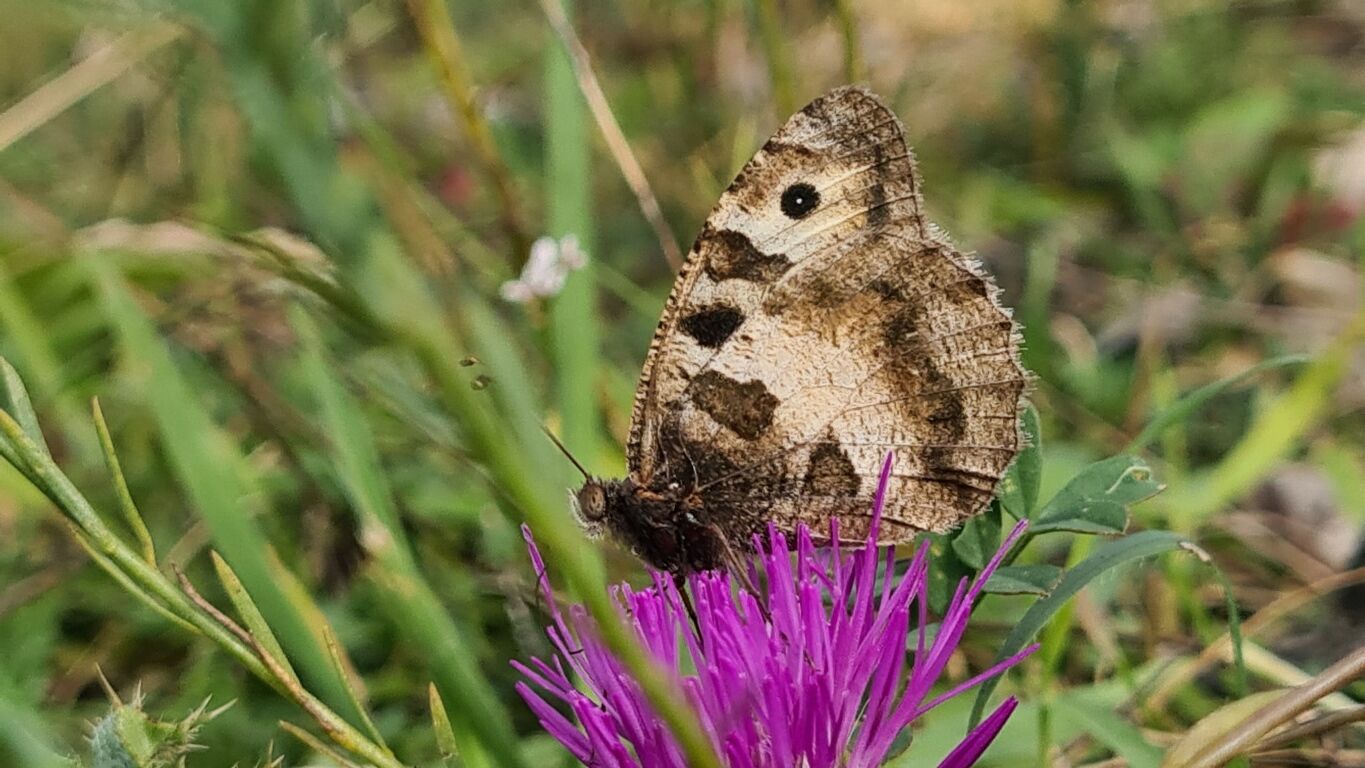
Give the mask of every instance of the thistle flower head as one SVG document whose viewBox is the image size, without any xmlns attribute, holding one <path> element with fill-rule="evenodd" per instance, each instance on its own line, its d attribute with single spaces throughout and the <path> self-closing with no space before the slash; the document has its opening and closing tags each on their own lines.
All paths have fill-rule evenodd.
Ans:
<svg viewBox="0 0 1365 768">
<path fill-rule="evenodd" d="M 874 520 L 867 539 L 851 550 L 841 550 L 836 526 L 832 526 L 830 547 L 818 549 L 806 527 L 798 527 L 793 543 L 773 527 L 755 541 L 758 565 L 751 582 L 764 585 L 759 596 L 732 584 L 729 572 L 697 572 L 686 579 L 697 616 L 695 626 L 670 575 L 654 572 L 652 586 L 639 592 L 623 584 L 612 593 L 628 624 L 656 662 L 672 673 L 729 768 L 863 768 L 882 764 L 902 730 L 935 706 L 1020 661 L 1032 647 L 935 696 L 933 689 L 964 632 L 972 606 L 1025 525 L 1018 524 L 974 582 L 962 581 L 933 633 L 928 608 L 928 547 L 922 543 L 906 571 L 896 576 L 892 549 L 875 545 L 891 460 L 888 456 L 873 509 Z M 587 766 L 685 767 L 681 750 L 636 683 L 599 640 L 583 606 L 558 610 L 541 576 L 554 623 L 546 631 L 557 652 L 554 658 L 514 664 L 526 678 L 517 689 L 546 730 Z M 971 766 L 1000 730 L 1018 703 L 1011 697 L 982 722 L 940 764 L 941 768 Z M 537 573 L 545 574 L 545 565 L 528 531 L 523 529 Z"/>
</svg>

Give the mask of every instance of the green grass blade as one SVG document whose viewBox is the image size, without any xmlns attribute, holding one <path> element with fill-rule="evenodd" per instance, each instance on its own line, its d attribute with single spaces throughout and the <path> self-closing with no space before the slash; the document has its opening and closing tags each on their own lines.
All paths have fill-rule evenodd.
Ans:
<svg viewBox="0 0 1365 768">
<path fill-rule="evenodd" d="M 367 424 L 326 359 L 317 327 L 305 312 L 291 307 L 290 322 L 298 335 L 303 351 L 302 366 L 320 407 L 330 454 L 336 459 L 336 472 L 348 498 L 359 513 L 362 525 L 378 524 L 401 550 L 408 550 L 407 543 L 373 437 Z"/>
<path fill-rule="evenodd" d="M 320 696 L 352 723 L 360 722 L 360 713 L 350 708 L 343 684 L 329 662 L 324 643 L 283 588 L 281 568 L 272 566 L 272 548 L 251 516 L 238 503 L 249 494 L 241 476 L 242 459 L 228 439 L 210 419 L 173 362 L 167 348 L 133 300 L 120 276 L 99 259 L 88 259 L 95 272 L 107 312 L 122 341 L 127 360 L 139 375 L 170 463 L 208 529 L 217 548 L 234 569 L 291 656 L 304 671 L 304 677 L 319 690 Z"/>
<path fill-rule="evenodd" d="M 569 56 L 553 32 L 549 32 L 545 48 L 546 226 L 549 235 L 557 239 L 570 234 L 578 239 L 579 247 L 589 254 L 588 264 L 569 275 L 561 293 L 549 300 L 549 333 L 563 443 L 591 467 L 599 449 L 600 420 L 595 375 L 599 365 L 599 336 L 593 245 L 590 202 L 591 178 L 590 149 L 586 124 L 585 107 Z M 572 14 L 572 4 L 564 1 L 565 12 Z"/>
<path fill-rule="evenodd" d="M 372 433 L 355 401 L 351 398 L 328 363 L 317 328 L 303 312 L 293 312 L 290 317 L 303 345 L 302 363 L 307 380 L 321 406 L 322 423 L 342 488 L 357 514 L 366 548 L 374 559 L 367 572 L 385 593 L 383 601 L 392 623 L 413 647 L 429 658 L 438 684 L 455 703 L 460 718 L 459 729 L 476 735 L 497 758 L 498 765 L 520 766 L 515 735 L 508 726 L 509 716 L 473 660 L 465 630 L 454 621 L 419 572 L 403 530 Z M 470 744 L 467 754 L 484 754 Z"/>
<path fill-rule="evenodd" d="M 362 715 L 364 729 L 376 744 L 392 754 L 389 747 L 369 713 L 368 696 L 351 660 L 329 623 L 323 626 L 324 639 L 334 668 L 343 681 L 350 702 Z"/>
<path fill-rule="evenodd" d="M 460 302 L 461 315 L 473 350 L 481 363 L 470 370 L 485 370 L 492 378 L 492 384 L 485 390 L 474 394 L 484 397 L 490 396 L 497 401 L 515 438 L 515 443 L 525 465 L 542 468 L 541 479 L 547 486 L 563 488 L 568 481 L 570 469 L 568 463 L 553 450 L 552 445 L 543 433 L 538 416 L 544 412 L 542 394 L 535 385 L 536 379 L 518 351 L 520 347 L 515 336 L 509 332 L 506 322 L 481 301 L 471 299 Z"/>
<path fill-rule="evenodd" d="M 1248 491 L 1298 445 L 1300 439 L 1316 426 L 1331 404 L 1336 387 L 1348 370 L 1351 360 L 1365 338 L 1365 308 L 1327 349 L 1303 370 L 1288 390 L 1271 401 L 1258 415 L 1245 435 L 1206 475 L 1195 478 L 1165 500 L 1173 527 L 1179 530 L 1189 530 L 1205 518 Z"/>
<path fill-rule="evenodd" d="M 120 509 L 125 521 L 138 543 L 144 558 L 153 568 L 158 564 L 154 541 L 132 497 L 98 399 L 92 399 L 92 414 L 97 434 L 108 472 L 114 485 Z"/>
<path fill-rule="evenodd" d="M 37 445 L 44 455 L 50 457 L 51 453 L 44 437 L 26 387 L 13 366 L 4 358 L 0 356 L 0 387 L 4 396 L 3 408 L 10 413 Z"/>
<path fill-rule="evenodd" d="M 216 552 L 211 551 L 210 556 L 217 576 L 229 599 L 246 628 L 256 639 L 263 650 L 271 656 L 288 675 L 293 682 L 298 683 L 298 676 L 289 661 L 275 634 L 237 575 L 224 559 Z"/>
<path fill-rule="evenodd" d="M 463 765 L 467 768 L 490 768 L 493 764 L 484 752 L 478 742 L 468 731 L 468 726 L 462 723 L 458 724 L 451 721 L 436 686 L 429 684 L 428 691 L 429 704 L 438 747 L 441 753 L 442 764 L 449 766 Z"/>
<path fill-rule="evenodd" d="M 997 653 L 996 662 L 1002 661 L 1022 651 L 1061 608 L 1082 588 L 1099 575 L 1126 562 L 1178 549 L 1187 543 L 1186 539 L 1178 534 L 1162 531 L 1145 531 L 1129 536 L 1104 543 L 1080 564 L 1066 572 L 1054 590 L 1047 596 L 1036 602 L 1014 626 Z M 970 722 L 973 727 L 980 721 L 986 705 L 999 680 L 998 676 L 984 682 L 978 692 L 972 711 Z"/>
<path fill-rule="evenodd" d="M 434 684 L 428 684 L 428 700 L 434 733 L 441 756 L 442 763 L 446 765 L 453 765 L 459 757 L 459 751 L 454 732 L 451 722 L 437 688 Z"/>
<path fill-rule="evenodd" d="M 1162 749 L 1146 740 L 1137 726 L 1124 719 L 1107 707 L 1084 701 L 1078 694 L 1055 697 L 1051 705 L 1062 715 L 1076 722 L 1086 733 L 1124 759 L 1130 768 L 1159 768 L 1163 754 Z"/>
<path fill-rule="evenodd" d="M 1265 371 L 1284 367 L 1297 366 L 1311 359 L 1303 355 L 1287 355 L 1266 360 L 1239 373 L 1203 386 L 1189 392 L 1152 419 L 1123 451 L 1130 452 L 1142 450 L 1158 438 L 1165 429 L 1186 418 L 1215 397 Z"/>
<path fill-rule="evenodd" d="M 78 764 L 57 752 L 51 740 L 52 735 L 39 715 L 0 694 L 0 761 L 7 765 L 22 766 L 29 768 L 77 768 Z"/>
</svg>

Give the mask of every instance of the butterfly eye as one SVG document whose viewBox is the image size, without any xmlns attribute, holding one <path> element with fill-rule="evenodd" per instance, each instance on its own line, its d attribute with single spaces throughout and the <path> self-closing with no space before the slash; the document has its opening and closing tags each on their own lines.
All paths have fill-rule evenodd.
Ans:
<svg viewBox="0 0 1365 768">
<path fill-rule="evenodd" d="M 792 219 L 802 219 L 818 206 L 820 199 L 819 193 L 811 184 L 804 182 L 798 182 L 787 187 L 781 196 L 780 207 L 784 215 Z"/>
<path fill-rule="evenodd" d="M 579 512 L 584 520 L 590 523 L 600 522 L 606 515 L 606 495 L 604 489 L 596 483 L 589 483 L 580 490 L 577 499 Z"/>
</svg>

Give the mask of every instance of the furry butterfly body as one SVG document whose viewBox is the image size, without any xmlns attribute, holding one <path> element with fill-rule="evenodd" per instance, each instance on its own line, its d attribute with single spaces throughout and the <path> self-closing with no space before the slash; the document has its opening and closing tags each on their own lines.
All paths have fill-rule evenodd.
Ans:
<svg viewBox="0 0 1365 768">
<path fill-rule="evenodd" d="M 590 479 L 574 496 L 578 514 L 592 533 L 605 531 L 653 565 L 677 574 L 739 563 L 751 540 L 770 520 L 785 531 L 804 521 L 816 534 L 828 536 L 833 519 L 846 540 L 866 537 L 880 463 L 888 450 L 898 455 L 879 534 L 883 544 L 906 540 L 920 532 L 946 530 L 983 510 L 1020 445 L 1018 414 L 1026 378 L 1018 360 L 1018 333 L 991 280 L 925 219 L 914 160 L 898 118 L 866 89 L 845 87 L 819 98 L 794 115 L 757 153 L 723 194 L 702 228 L 668 298 L 637 388 L 627 451 L 629 474 L 624 480 Z"/>
</svg>

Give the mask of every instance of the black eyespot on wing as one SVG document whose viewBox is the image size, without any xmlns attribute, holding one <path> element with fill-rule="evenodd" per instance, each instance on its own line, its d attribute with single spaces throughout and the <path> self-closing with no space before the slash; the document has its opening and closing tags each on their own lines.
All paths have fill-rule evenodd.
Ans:
<svg viewBox="0 0 1365 768">
<path fill-rule="evenodd" d="M 682 318 L 680 324 L 683 331 L 704 347 L 712 349 L 720 348 L 744 321 L 744 315 L 732 306 L 718 304 L 700 309 Z"/>
<path fill-rule="evenodd" d="M 820 199 L 819 193 L 811 184 L 804 182 L 798 182 L 787 187 L 782 194 L 780 204 L 783 214 L 792 219 L 802 219 L 818 206 Z"/>
</svg>

